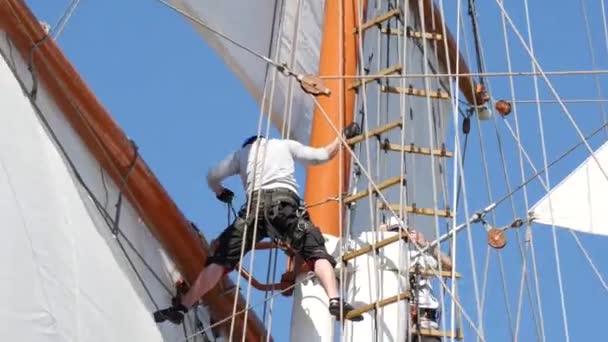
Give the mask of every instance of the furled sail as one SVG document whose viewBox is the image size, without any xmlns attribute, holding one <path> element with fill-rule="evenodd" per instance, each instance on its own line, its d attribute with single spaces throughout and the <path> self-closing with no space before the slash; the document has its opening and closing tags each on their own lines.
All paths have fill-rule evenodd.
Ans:
<svg viewBox="0 0 608 342">
<path fill-rule="evenodd" d="M 559 184 L 552 189 L 548 194 L 532 207 L 531 216 L 535 222 L 550 224 L 583 232 L 602 235 L 608 235 L 608 212 L 605 205 L 608 201 L 608 180 L 592 156 L 590 156 L 574 171 L 570 174 Z M 608 170 L 608 143 L 604 143 L 594 154 L 604 170 Z"/>
<path fill-rule="evenodd" d="M 170 0 L 174 5 L 205 24 L 258 53 L 268 57 L 281 64 L 285 64 L 297 73 L 316 74 L 318 70 L 324 8 L 324 1 L 286 1 L 270 0 L 252 1 L 246 0 L 224 1 Z M 309 96 L 300 90 L 296 80 L 277 73 L 273 91 L 271 91 L 274 68 L 269 68 L 266 62 L 196 23 L 195 28 L 237 76 L 251 95 L 264 107 L 264 113 L 271 116 L 272 123 L 281 132 L 289 127 L 290 137 L 306 143 L 309 139 L 313 107 L 313 103 Z M 292 115 L 289 121 L 290 106 Z"/>
</svg>

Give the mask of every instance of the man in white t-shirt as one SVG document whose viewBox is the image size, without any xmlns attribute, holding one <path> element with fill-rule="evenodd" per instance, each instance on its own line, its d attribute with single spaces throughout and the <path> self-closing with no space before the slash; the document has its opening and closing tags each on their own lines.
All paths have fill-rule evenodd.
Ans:
<svg viewBox="0 0 608 342">
<path fill-rule="evenodd" d="M 439 263 L 441 263 L 441 270 L 448 271 L 452 270 L 452 265 L 450 257 L 442 253 L 440 249 L 437 245 L 420 254 L 419 250 L 429 247 L 429 243 L 421 232 L 412 229 L 408 229 L 409 235 L 409 240 L 412 244 L 408 250 L 410 273 L 410 283 L 414 297 L 411 303 L 412 324 L 418 329 L 439 329 L 439 322 L 441 314 L 439 302 L 434 294 L 430 277 L 423 274 L 416 274 L 416 270 L 428 270 L 430 269 L 439 270 Z M 398 231 L 401 227 L 405 227 L 402 221 L 391 217 L 385 229 L 391 231 Z M 412 342 L 431 342 L 440 341 L 440 338 L 436 337 L 417 335 L 419 336 L 412 336 Z M 414 247 L 415 243 L 419 248 Z"/>
<path fill-rule="evenodd" d="M 428 329 L 439 329 L 439 323 L 441 316 L 441 311 L 440 304 L 434 294 L 430 277 L 423 274 L 416 274 L 416 269 L 424 270 L 433 269 L 439 271 L 439 263 L 441 263 L 441 270 L 446 271 L 450 271 L 452 267 L 451 259 L 446 255 L 442 253 L 438 245 L 430 248 L 422 254 L 415 247 L 410 250 L 410 269 L 414 271 L 410 275 L 415 296 L 412 303 L 412 320 L 417 330 Z M 410 240 L 422 249 L 426 248 L 430 245 L 422 233 L 414 230 L 410 230 Z M 412 341 L 417 342 L 436 342 L 440 341 L 440 337 L 416 335 L 412 337 Z"/>
<path fill-rule="evenodd" d="M 350 304 L 340 300 L 334 270 L 336 262 L 324 246 L 325 241 L 319 229 L 312 222 L 298 195 L 295 177 L 295 160 L 308 164 L 320 164 L 331 160 L 338 152 L 341 143 L 339 137 L 323 148 L 313 148 L 292 140 L 270 139 L 253 135 L 245 141 L 241 148 L 229 155 L 208 173 L 207 180 L 210 188 L 221 202 L 231 203 L 234 193 L 221 185 L 225 178 L 239 174 L 249 199 L 239 212 L 233 223 L 222 232 L 216 242 L 216 248 L 206 262 L 206 266 L 185 296 L 174 298 L 172 307 L 155 312 L 154 317 L 157 322 L 168 320 L 176 324 L 181 323 L 185 312 L 218 283 L 222 276 L 238 267 L 242 250 L 246 253 L 250 250 L 253 243 L 269 237 L 287 245 L 304 259 L 315 273 L 329 298 L 329 310 L 337 319 L 341 319 L 340 313 L 346 314 L 354 309 Z M 354 123 L 344 129 L 343 136 L 348 139 L 361 133 L 359 126 Z M 358 321 L 363 319 L 362 314 L 350 319 Z M 257 221 L 257 235 L 253 236 Z"/>
</svg>

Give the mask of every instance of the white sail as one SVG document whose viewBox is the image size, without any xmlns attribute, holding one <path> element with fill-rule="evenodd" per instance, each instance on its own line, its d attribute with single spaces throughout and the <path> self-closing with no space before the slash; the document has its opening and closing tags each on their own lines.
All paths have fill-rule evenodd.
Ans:
<svg viewBox="0 0 608 342">
<path fill-rule="evenodd" d="M 312 74 L 318 73 L 318 69 L 324 9 L 324 1 L 287 1 L 265 0 L 258 1 L 242 0 L 226 1 L 172 0 L 174 5 L 207 25 L 256 52 L 288 66 L 297 73 Z M 271 109 L 269 103 L 272 73 L 268 73 L 267 94 L 264 110 L 265 115 L 272 112 L 271 120 L 280 133 L 288 124 L 288 109 L 286 109 L 289 99 L 293 97 L 291 123 L 289 123 L 291 137 L 305 143 L 309 141 L 313 103 L 308 95 L 303 92 L 296 81 L 281 74 L 277 74 Z M 235 74 L 258 103 L 262 104 L 267 71 L 275 71 L 266 62 L 194 22 L 195 28 Z M 295 52 L 292 56 L 292 46 L 296 46 Z M 242 113 L 254 115 L 259 113 Z M 206 67 L 199 64 L 200 69 Z"/>
<path fill-rule="evenodd" d="M 592 156 L 590 156 L 574 171 L 570 174 L 537 203 L 531 208 L 531 216 L 535 222 L 567 228 L 582 232 L 603 235 L 608 235 L 608 211 L 605 206 L 608 201 L 608 180 Z M 600 164 L 604 170 L 608 170 L 608 142 L 594 152 Z"/>
<path fill-rule="evenodd" d="M 22 89 L 32 89 L 32 76 L 23 59 L 4 33 L 0 31 L 0 90 L 0 216 L 2 220 L 0 246 L 0 322 L 0 336 L 3 341 L 45 342 L 51 341 L 175 341 L 184 336 L 183 327 L 166 324 L 157 325 L 151 317 L 155 307 L 135 272 L 136 268 L 155 303 L 161 307 L 168 307 L 171 296 L 146 268 L 124 237 L 120 237 L 133 267 L 121 250 L 106 221 L 92 199 L 96 197 L 113 217 L 119 191 L 117 186 L 103 170 L 65 118 L 55 99 L 40 81 L 34 104 Z M 179 275 L 159 243 L 139 217 L 133 206 L 125 199 L 121 210 L 120 229 L 166 286 L 171 287 Z M 88 190 L 80 183 L 57 144 L 57 140 L 62 145 L 87 186 Z M 47 121 L 57 139 L 53 138 L 41 118 Z"/>
</svg>

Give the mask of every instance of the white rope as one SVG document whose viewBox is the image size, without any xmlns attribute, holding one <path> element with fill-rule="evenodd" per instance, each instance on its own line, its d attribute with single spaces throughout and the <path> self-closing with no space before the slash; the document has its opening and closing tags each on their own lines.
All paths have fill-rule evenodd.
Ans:
<svg viewBox="0 0 608 342">
<path fill-rule="evenodd" d="M 536 259 L 536 252 L 534 247 L 533 234 L 529 223 L 527 226 L 527 231 L 529 235 L 529 245 L 531 249 L 532 263 L 535 285 L 536 291 L 536 295 L 540 324 L 540 334 L 542 341 L 546 340 L 542 307 L 541 293 L 540 289 Z M 529 11 L 528 0 L 524 0 L 524 3 L 528 41 L 531 53 L 534 54 L 534 45 L 532 37 L 532 29 Z M 537 75 L 533 75 L 533 82 L 535 94 L 535 100 L 537 100 L 536 106 L 538 115 L 542 115 L 540 103 L 538 101 L 540 97 L 538 83 L 538 79 Z M 531 62 L 532 72 L 536 72 L 536 66 Z M 521 146 L 519 136 L 517 139 L 519 147 Z M 521 153 L 522 149 L 518 149 Z"/>
<path fill-rule="evenodd" d="M 516 230 L 516 237 L 522 258 L 522 264 L 520 288 L 518 300 L 517 313 L 515 323 L 515 327 L 514 338 L 517 340 L 521 318 L 521 312 L 523 301 L 523 292 L 525 285 L 529 298 L 532 317 L 538 334 L 538 323 L 534 314 L 533 305 L 529 283 L 527 279 L 527 256 L 528 248 L 522 248 L 519 230 Z M 501 19 L 504 43 L 504 47 L 506 52 L 507 62 L 507 68 L 508 72 L 512 72 L 512 66 L 511 53 L 505 18 L 501 14 Z M 512 107 L 514 116 L 516 136 L 519 138 L 521 135 L 519 128 L 519 113 L 517 109 L 517 105 L 513 102 Z M 525 172 L 523 159 L 521 149 L 518 149 L 518 157 L 520 168 L 520 175 L 523 183 L 525 181 Z M 514 80 L 513 76 L 509 76 L 509 87 L 512 101 L 516 98 Z M 527 190 L 527 186 L 524 184 L 523 189 L 524 204 L 527 213 L 529 210 L 529 202 Z M 506 164 L 504 158 L 504 154 L 502 151 L 502 143 L 500 143 L 501 153 L 503 161 L 503 168 L 506 174 Z M 517 216 L 514 202 L 511 196 L 512 211 L 515 217 Z M 509 177 L 506 177 L 508 191 L 511 191 Z M 494 122 L 497 135 L 498 133 L 497 119 L 494 116 Z"/>
<path fill-rule="evenodd" d="M 514 136 L 515 139 L 524 156 L 526 157 L 526 161 L 536 174 L 539 174 L 540 172 L 536 167 L 532 161 L 531 161 L 529 156 L 519 140 Z M 603 277 L 599 271 L 595 266 L 593 262 L 584 249 L 584 247 L 582 247 L 583 254 L 586 254 L 587 259 L 590 263 L 590 265 L 593 269 L 598 270 L 596 274 L 601 282 L 603 282 Z M 540 178 L 539 179 L 540 184 L 546 192 L 549 192 L 550 190 L 549 186 Z M 513 136 L 514 134 L 511 128 L 505 120 L 506 127 L 507 126 L 511 132 Z M 543 168 L 543 172 L 549 168 Z M 532 245 L 531 250 L 534 251 L 534 247 Z M 532 255 L 533 259 L 535 256 L 533 253 Z M 529 242 L 533 243 L 533 239 Z M 539 304 L 540 306 L 540 301 Z"/>
<path fill-rule="evenodd" d="M 252 309 L 261 305 L 275 297 L 285 292 L 290 290 L 299 284 L 300 284 L 314 278 L 314 274 L 311 274 L 296 282 L 285 289 L 281 290 L 269 297 L 255 304 L 249 305 L 232 315 L 224 318 L 203 329 L 196 332 L 182 339 L 177 340 L 176 342 L 185 342 L 190 340 L 194 338 L 199 335 L 204 334 L 209 331 L 212 331 L 212 329 L 230 320 L 234 320 L 235 317 L 244 313 Z"/>
<path fill-rule="evenodd" d="M 575 240 L 578 246 L 581 250 L 594 272 L 598 278 L 598 279 L 606 291 L 608 292 L 608 286 L 604 278 L 595 265 L 595 264 L 585 248 L 580 241 L 578 236 L 573 230 L 569 229 L 568 230 L 571 234 Z"/>
<path fill-rule="evenodd" d="M 429 74 L 413 73 L 404 75 L 396 74 L 385 75 L 383 74 L 351 75 L 324 75 L 318 76 L 322 79 L 373 79 L 400 78 L 426 78 L 467 77 L 494 77 L 517 76 L 537 76 L 541 75 L 554 76 L 575 76 L 598 75 L 604 75 L 608 74 L 608 70 L 601 69 L 603 70 L 582 70 L 560 71 L 527 72 L 474 72 L 457 74 L 459 73 L 435 73 Z"/>
<path fill-rule="evenodd" d="M 458 183 L 460 172 L 457 161 L 460 157 L 460 144 L 458 134 L 454 133 L 454 144 L 455 148 L 453 166 L 453 187 L 452 207 L 455 213 L 450 223 L 451 227 L 456 227 L 457 210 L 458 202 Z M 448 82 L 453 115 L 454 132 L 458 132 L 458 113 L 459 92 L 453 89 L 458 89 L 456 80 L 449 77 Z M 457 249 L 456 238 L 451 240 L 450 248 L 452 269 L 451 284 L 451 289 L 452 293 L 456 294 L 456 279 L 455 277 Z M 451 342 L 456 334 L 455 314 L 456 314 L 455 302 L 453 300 L 450 307 L 450 322 Z M 450 54 L 448 53 L 445 58 L 445 63 L 448 74 L 452 74 L 451 65 Z M 460 24 L 457 22 L 456 44 L 460 47 Z M 440 11 L 442 18 L 445 18 L 444 3 L 440 0 Z M 441 20 L 442 32 L 447 32 L 447 26 L 445 20 Z M 457 54 L 455 64 L 457 69 L 456 74 L 459 72 L 459 54 Z M 449 51 L 447 40 L 443 38 L 443 42 L 445 51 Z M 458 0 L 456 14 L 460 13 L 461 1 Z"/>
<path fill-rule="evenodd" d="M 293 78 L 289 78 L 288 84 L 284 114 L 284 118 L 281 133 L 282 137 L 289 139 L 291 136 L 291 128 L 293 107 L 294 89 L 295 86 Z M 297 0 L 297 10 L 291 40 L 291 53 L 288 67 L 293 68 L 296 61 L 295 53 L 298 49 L 300 23 L 302 11 L 301 12 L 303 0 Z"/>
<path fill-rule="evenodd" d="M 375 287 L 375 295 L 376 301 L 381 298 L 380 267 L 376 245 L 378 238 L 378 226 L 375 222 L 375 218 L 376 208 L 374 208 L 374 193 L 368 184 L 368 200 L 370 220 L 370 225 L 372 228 L 372 251 L 371 251 L 374 268 L 368 275 L 370 277 L 373 271 Z M 362 101 L 363 123 L 362 132 L 369 132 L 369 116 L 367 94 L 367 84 L 361 83 L 359 90 L 360 97 Z M 358 69 L 360 74 L 364 74 L 364 68 L 363 37 L 363 32 L 357 33 L 357 50 L 359 58 Z M 368 167 L 371 167 L 371 159 L 370 144 L 375 142 L 371 139 L 366 139 L 363 143 L 365 147 L 365 154 Z M 361 4 L 361 0 L 357 0 L 356 9 L 357 24 L 360 28 L 363 24 L 363 10 Z M 375 321 L 381 320 L 379 312 L 376 313 Z M 376 339 L 378 335 L 378 331 L 376 331 Z M 369 182 L 373 181 L 370 177 Z M 341 72 L 344 73 L 344 68 Z"/>
<path fill-rule="evenodd" d="M 570 340 L 569 336 L 565 303 L 563 286 L 561 269 L 559 256 L 559 252 L 557 243 L 556 228 L 554 224 L 552 224 L 553 241 L 554 251 L 556 261 L 558 281 L 564 328 L 564 333 L 567 341 Z M 541 73 L 543 72 L 535 57 L 533 51 L 528 47 L 517 29 L 506 12 L 501 2 L 497 0 L 496 2 L 501 9 L 504 18 L 508 20 L 512 28 L 518 36 L 526 49 L 531 59 Z M 545 167 L 548 167 L 547 162 L 547 157 L 544 134 L 544 127 L 542 119 L 542 113 L 538 110 L 538 114 L 540 133 L 541 147 L 543 155 L 543 160 Z M 555 91 L 548 79 L 543 75 L 547 84 L 551 89 L 555 97 L 559 100 L 559 96 Z M 578 131 L 578 128 L 571 117 L 566 107 L 562 102 L 561 106 L 566 111 L 568 116 L 575 127 Z M 549 170 L 546 168 L 545 175 L 547 187 L 550 187 L 549 176 Z M 528 4 L 526 0 L 525 5 L 528 14 Z M 549 204 L 550 210 L 552 213 L 551 205 L 551 201 L 549 198 Z M 589 144 L 585 145 L 590 149 Z"/>
<path fill-rule="evenodd" d="M 255 213 L 256 217 L 252 238 L 251 253 L 249 268 L 251 275 L 248 279 L 248 282 L 246 298 L 246 305 L 248 305 L 250 298 L 252 286 L 254 261 L 255 255 L 255 249 L 259 217 L 258 213 L 261 203 L 261 191 L 258 191 L 258 199 L 256 202 L 256 209 Z M 270 93 L 270 97 L 268 105 L 265 134 L 267 138 L 270 134 L 270 127 L 272 119 L 274 102 L 274 98 L 277 80 L 278 69 L 274 68 L 272 70 L 272 77 Z M 248 311 L 244 312 L 244 320 L 242 338 L 242 342 L 245 342 L 246 337 L 246 333 L 245 333 L 247 325 Z M 279 44 L 279 43 L 284 21 L 282 16 L 279 21 L 277 38 L 275 44 Z M 267 144 L 265 144 L 263 150 L 262 158 L 266 158 Z M 257 152 L 260 144 L 256 144 L 256 159 L 254 163 L 257 170 Z M 260 115 L 264 115 L 264 103 L 262 102 Z M 280 53 L 280 49 L 276 49 L 275 54 L 276 54 L 275 58 L 278 58 Z M 262 163 L 261 173 L 264 174 L 265 163 Z M 233 314 L 236 310 L 237 302 L 235 301 L 233 309 Z M 244 242 L 240 252 L 243 252 L 245 243 Z M 243 255 L 242 253 L 239 260 L 243 260 Z M 255 187 L 254 183 L 252 186 L 252 192 Z M 232 331 L 229 339 L 232 340 Z M 241 268 L 242 263 L 239 263 L 239 268 Z M 254 182 L 255 184 L 255 172 L 254 174 Z"/>
<path fill-rule="evenodd" d="M 467 235 L 469 254 L 471 265 L 472 277 L 475 297 L 475 301 L 477 312 L 478 328 L 481 333 L 479 337 L 483 339 L 484 334 L 483 325 L 483 312 L 481 306 L 477 272 L 476 267 L 476 259 L 473 247 L 474 246 L 470 224 L 466 229 Z M 457 164 L 456 167 L 460 169 L 461 185 L 463 200 L 464 215 L 469 216 L 469 212 L 464 167 L 462 162 L 462 158 L 459 157 L 454 159 Z M 452 92 L 456 93 L 455 100 L 453 107 L 455 130 L 455 132 L 458 132 L 458 119 L 457 108 L 459 92 Z M 460 29 L 461 25 L 460 20 L 457 20 L 457 33 L 456 50 L 460 50 Z M 459 62 L 460 55 L 458 52 L 455 63 L 456 67 L 456 75 L 459 71 L 460 61 Z M 458 18 L 461 8 L 461 0 L 458 0 Z M 457 144 L 460 149 L 459 135 L 455 133 Z M 424 18 L 422 27 L 424 27 Z M 424 88 L 428 89 L 428 85 Z M 424 81 L 428 80 L 426 77 Z M 453 184 L 456 186 L 457 182 Z"/>
<path fill-rule="evenodd" d="M 521 34 L 515 25 L 500 1 L 501 0 L 495 0 L 500 9 L 509 23 L 514 32 L 527 52 L 530 58 L 542 76 L 551 92 L 559 102 L 561 108 L 581 139 L 584 143 L 585 146 L 606 180 L 608 180 L 608 174 L 599 161 L 595 153 L 586 140 L 584 136 L 568 109 L 563 102 L 560 101 L 559 95 L 539 63 L 534 54 L 526 43 Z"/>
<path fill-rule="evenodd" d="M 286 99 L 283 112 L 283 121 L 281 131 L 281 138 L 285 139 L 289 139 L 291 135 L 291 126 L 293 110 L 294 86 L 295 86 L 293 77 L 288 79 L 288 91 L 285 98 Z M 293 69 L 296 59 L 296 52 L 298 49 L 300 23 L 302 12 L 302 0 L 297 0 L 297 7 L 294 25 L 291 35 L 291 44 L 288 68 Z M 272 325 L 272 316 L 274 301 L 274 295 L 275 289 L 271 288 L 270 295 L 266 292 L 265 297 L 270 296 L 270 309 L 268 324 L 266 328 L 268 333 L 265 341 L 269 342 L 270 340 Z M 274 259 L 272 283 L 276 283 L 276 272 L 278 257 L 278 248 L 273 248 L 270 254 L 274 254 Z M 277 40 L 277 51 L 280 51 L 280 36 Z M 285 3 L 283 3 L 282 19 L 285 15 Z M 283 30 L 279 28 L 279 35 L 283 35 Z"/>
<path fill-rule="evenodd" d="M 444 158 L 439 158 L 438 163 L 440 167 L 440 185 L 442 195 L 443 205 L 448 206 L 450 202 L 449 200 L 447 174 L 446 172 L 441 170 L 447 170 L 447 163 Z M 435 18 L 435 10 L 431 11 L 431 21 L 433 25 L 432 29 L 435 33 L 440 28 L 436 26 L 437 20 L 440 20 L 440 25 L 443 30 L 445 25 L 443 8 L 439 10 L 440 18 Z M 451 291 L 456 294 L 456 280 L 456 266 L 454 261 L 451 266 Z M 435 66 L 438 70 L 441 64 L 438 54 L 438 45 L 437 41 L 433 41 L 433 52 Z M 441 128 L 444 124 L 442 109 L 443 100 L 435 100 L 438 105 L 438 115 L 439 125 Z M 443 87 L 449 94 L 453 94 L 452 83 L 448 82 L 447 88 L 440 79 L 435 79 L 439 84 L 436 88 Z M 445 313 L 445 295 L 444 291 L 439 291 L 440 295 L 440 306 Z M 449 64 L 449 54 L 446 55 L 445 67 L 449 73 L 451 68 Z M 443 264 L 438 257 L 438 271 L 443 274 Z M 441 318 L 441 330 L 446 332 L 446 320 Z M 435 134 L 435 147 L 446 141 L 439 142 L 439 134 Z M 436 225 L 435 237 L 440 236 L 439 225 Z M 446 232 L 450 227 L 449 220 L 446 224 Z M 402 87 L 405 88 L 405 80 L 402 78 Z M 447 45 L 447 41 L 443 40 L 442 44 Z M 404 25 L 403 32 L 405 32 L 407 25 Z M 402 93 L 402 98 L 405 99 L 406 95 Z M 455 206 L 453 211 L 458 211 Z M 405 39 L 405 35 L 402 35 L 403 39 Z M 425 39 L 422 44 L 426 44 Z M 433 112 L 433 108 L 430 108 L 431 112 Z M 449 119 L 449 114 L 445 116 Z"/>
<path fill-rule="evenodd" d="M 603 29 L 605 44 L 607 55 L 608 53 L 608 24 L 606 16 L 605 0 L 600 0 L 602 16 Z"/>
<path fill-rule="evenodd" d="M 65 28 L 79 5 L 81 0 L 72 0 L 66 9 L 64 13 L 57 23 L 54 28 L 51 32 L 51 35 L 55 41 L 58 41 Z"/>
<path fill-rule="evenodd" d="M 268 103 L 268 115 L 265 132 L 265 136 L 269 137 L 270 129 L 270 125 L 273 113 L 272 109 L 278 69 L 274 67 L 271 72 L 272 77 L 269 102 L 267 102 L 268 78 L 265 79 L 264 88 L 260 109 L 257 136 L 261 136 L 265 107 Z M 252 283 L 254 275 L 253 265 L 255 256 L 255 249 L 258 226 L 259 226 L 259 210 L 261 203 L 261 191 L 257 191 L 256 207 L 254 213 L 255 217 L 253 230 L 251 239 L 252 243 L 250 251 L 251 255 L 249 266 L 250 276 L 247 281 L 247 288 L 245 306 L 249 305 Z M 233 305 L 233 312 L 229 336 L 229 340 L 232 341 L 233 337 L 235 322 L 234 318 L 236 314 L 240 284 L 243 258 L 249 228 L 243 232 L 243 242 L 241 246 L 239 269 L 237 276 L 235 295 Z M 247 197 L 247 209 L 246 220 L 251 214 L 251 197 L 256 186 L 257 172 L 257 163 L 260 156 L 260 143 L 255 144 L 256 151 L 254 161 L 255 168 L 253 174 L 253 181 L 250 189 L 246 189 Z M 243 321 L 242 342 L 245 342 L 247 325 L 248 311 L 245 311 Z M 267 144 L 264 144 L 261 158 L 265 158 Z M 282 32 L 283 20 L 279 20 L 279 34 Z M 264 173 L 265 164 L 263 162 L 260 172 Z M 281 49 L 276 49 L 275 53 L 277 58 Z M 217 32 L 214 32 L 226 39 L 231 40 Z M 169 5 L 173 9 L 180 11 L 173 6 Z M 158 0 L 164 3 L 164 0 Z"/>
<path fill-rule="evenodd" d="M 483 127 L 478 115 L 475 115 L 478 127 L 477 131 L 480 144 L 481 155 L 484 172 L 484 176 L 488 199 L 489 203 L 494 203 L 491 183 L 491 179 L 488 167 L 487 156 L 484 140 Z M 499 269 L 504 291 L 503 295 L 505 302 L 505 306 L 509 328 L 512 339 L 513 339 L 512 314 L 510 306 L 508 287 L 506 282 L 501 253 L 497 251 L 497 256 L 499 263 L 501 266 Z M 499 150 L 501 154 L 503 164 L 503 175 L 507 182 L 508 189 L 510 189 L 505 165 L 504 154 L 500 142 L 499 138 Z M 465 52 L 467 57 L 470 61 L 470 53 L 469 49 L 468 36 L 465 31 L 463 35 L 465 40 Z M 483 62 L 483 49 L 480 49 L 480 58 L 482 59 L 477 62 L 481 64 L 483 70 L 485 66 Z M 485 298 L 487 288 L 485 283 L 482 289 L 482 298 Z M 496 227 L 496 216 L 494 212 L 492 214 L 492 224 Z M 513 201 L 511 197 L 511 203 L 514 217 L 516 215 Z M 483 312 L 485 308 L 485 300 L 482 299 L 481 311 Z M 462 16 L 460 20 L 462 26 L 464 26 Z M 481 36 L 476 38 L 481 41 Z"/>
<path fill-rule="evenodd" d="M 591 28 L 590 30 L 588 15 L 585 0 L 580 0 L 582 14 L 583 16 L 585 29 L 590 56 L 593 69 L 597 69 L 597 63 L 595 55 L 595 50 L 593 46 Z M 594 75 L 597 94 L 600 99 L 602 96 L 602 92 L 600 84 L 600 79 L 598 74 Z M 601 101 L 599 104 L 601 113 L 602 115 L 603 123 L 607 123 L 608 120 L 604 104 Z"/>
<path fill-rule="evenodd" d="M 345 72 L 344 59 L 341 57 L 344 56 L 344 43 L 346 38 L 344 34 L 344 30 L 345 26 L 343 8 L 344 10 L 344 0 L 340 0 L 339 3 L 338 13 L 339 19 L 339 54 L 340 58 L 339 67 L 339 73 L 342 74 Z M 343 193 L 344 177 L 342 170 L 344 170 L 344 154 L 341 148 L 338 152 L 338 162 L 340 171 L 338 175 L 339 179 L 339 194 Z M 344 253 L 344 239 L 349 237 L 343 233 L 343 221 L 341 211 L 338 220 L 338 227 L 340 236 L 338 247 L 341 254 Z M 339 277 L 340 275 L 340 297 L 344 299 L 346 282 L 345 279 L 345 267 L 341 267 Z M 340 81 L 338 89 L 338 100 L 340 104 L 343 104 L 345 96 L 344 82 Z M 340 105 L 339 108 L 339 123 L 340 127 L 344 127 L 344 120 L 345 114 L 343 105 Z M 338 208 L 344 208 L 343 200 L 342 196 L 338 196 Z M 345 335 L 343 329 L 340 329 L 340 337 L 342 341 L 345 341 Z M 344 310 L 343 306 L 340 306 L 340 316 L 344 317 Z M 347 231 L 351 228 L 348 226 Z"/>
<path fill-rule="evenodd" d="M 404 263 L 403 267 L 398 267 L 398 277 L 399 281 L 398 288 L 398 293 L 403 293 L 405 289 L 400 280 L 403 279 L 403 270 L 405 270 L 405 277 L 409 280 L 410 258 L 404 258 L 405 248 L 405 244 L 401 243 L 399 245 L 398 256 L 399 264 L 403 259 Z M 408 41 L 404 35 L 400 35 L 397 40 L 398 60 L 402 66 L 400 74 L 407 74 L 407 51 Z M 405 143 L 406 127 L 405 111 L 406 113 L 405 97 L 403 93 L 399 98 L 399 114 L 401 122 L 400 141 L 402 147 Z M 399 218 L 409 227 L 408 217 L 404 213 L 404 208 L 407 198 L 407 189 L 404 185 L 399 188 Z M 409 3 L 405 0 L 396 2 L 399 9 L 400 7 L 404 13 L 403 18 L 403 26 L 398 20 L 397 31 L 401 28 L 401 32 L 405 32 L 409 19 Z M 399 152 L 399 166 L 400 184 L 404 184 L 405 171 L 405 150 Z M 406 324 L 404 328 L 402 325 L 402 320 L 398 320 L 397 329 L 398 332 L 406 331 L 411 325 L 410 305 L 406 305 Z M 401 87 L 405 87 L 405 79 L 401 77 L 400 82 Z M 409 333 L 405 338 L 405 341 L 410 341 L 411 337 Z"/>
<path fill-rule="evenodd" d="M 437 211 L 439 206 L 437 195 L 438 189 L 435 175 L 437 174 L 435 162 L 437 158 L 434 154 L 430 155 L 431 172 L 430 176 L 432 180 L 433 209 L 435 210 L 434 220 L 435 236 L 440 236 L 439 221 Z M 426 96 L 425 100 L 427 108 L 427 119 L 429 148 L 433 149 L 436 145 L 435 139 L 433 139 L 435 135 L 433 129 L 435 126 L 433 114 L 433 108 L 430 97 Z M 425 74 L 429 74 L 429 64 L 430 60 L 428 53 L 427 40 L 423 38 L 421 42 L 423 57 L 423 70 Z M 426 21 L 422 0 L 418 0 L 418 14 L 421 21 L 421 29 L 423 36 L 426 34 Z M 425 92 L 429 92 L 431 88 L 429 82 L 429 78 L 423 78 Z M 475 277 L 475 270 L 473 266 L 474 283 L 477 303 L 479 309 L 479 299 L 477 291 L 477 285 Z M 443 291 L 440 291 L 441 306 L 445 307 Z M 439 272 L 442 272 L 443 268 L 440 257 L 438 258 Z M 431 23 L 434 24 L 434 11 L 431 9 Z M 437 48 L 434 55 L 437 66 L 439 61 L 437 55 Z M 483 328 L 480 326 L 481 335 L 483 336 Z M 452 275 L 454 276 L 455 270 L 452 266 Z M 450 88 L 450 93 L 454 93 L 452 88 Z M 482 316 L 478 312 L 478 319 Z M 455 213 L 458 208 L 454 208 Z M 454 280 L 451 285 L 454 286 Z M 407 32 L 404 28 L 403 32 Z M 445 64 L 449 65 L 449 61 Z M 437 248 L 440 251 L 439 245 Z M 435 6 L 433 3 L 431 7 Z"/>
<path fill-rule="evenodd" d="M 608 99 L 561 99 L 561 103 L 577 104 L 581 104 L 598 103 L 608 102 Z M 513 100 L 512 103 L 525 104 L 540 104 L 538 103 L 545 104 L 559 104 L 559 100 Z"/>
</svg>

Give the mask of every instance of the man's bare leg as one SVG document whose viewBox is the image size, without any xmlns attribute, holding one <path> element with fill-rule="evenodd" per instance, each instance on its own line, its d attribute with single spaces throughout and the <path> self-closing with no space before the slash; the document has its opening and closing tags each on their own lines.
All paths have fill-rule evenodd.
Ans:
<svg viewBox="0 0 608 342">
<path fill-rule="evenodd" d="M 218 282 L 224 273 L 224 267 L 216 264 L 209 264 L 198 276 L 190 290 L 182 297 L 180 303 L 176 303 L 175 300 L 180 297 L 174 298 L 172 305 L 170 308 L 156 310 L 153 315 L 156 322 L 160 323 L 168 320 L 175 324 L 182 324 L 184 314 L 204 295 L 212 289 Z"/>
<path fill-rule="evenodd" d="M 341 303 L 337 287 L 337 282 L 332 264 L 327 259 L 316 259 L 314 266 L 314 271 L 325 291 L 329 299 L 329 307 L 330 313 L 340 320 L 342 316 L 355 309 L 351 305 L 343 301 Z M 354 321 L 364 320 L 362 315 L 357 315 L 349 318 Z"/>
<path fill-rule="evenodd" d="M 214 287 L 218 283 L 225 271 L 224 267 L 220 265 L 212 263 L 205 268 L 198 276 L 194 283 L 186 294 L 182 298 L 181 303 L 187 308 L 192 307 L 197 301 Z"/>
<path fill-rule="evenodd" d="M 325 290 L 329 298 L 334 298 L 339 297 L 337 289 L 337 283 L 332 265 L 325 259 L 316 259 L 314 266 L 314 271 L 319 280 L 321 284 Z"/>
</svg>

